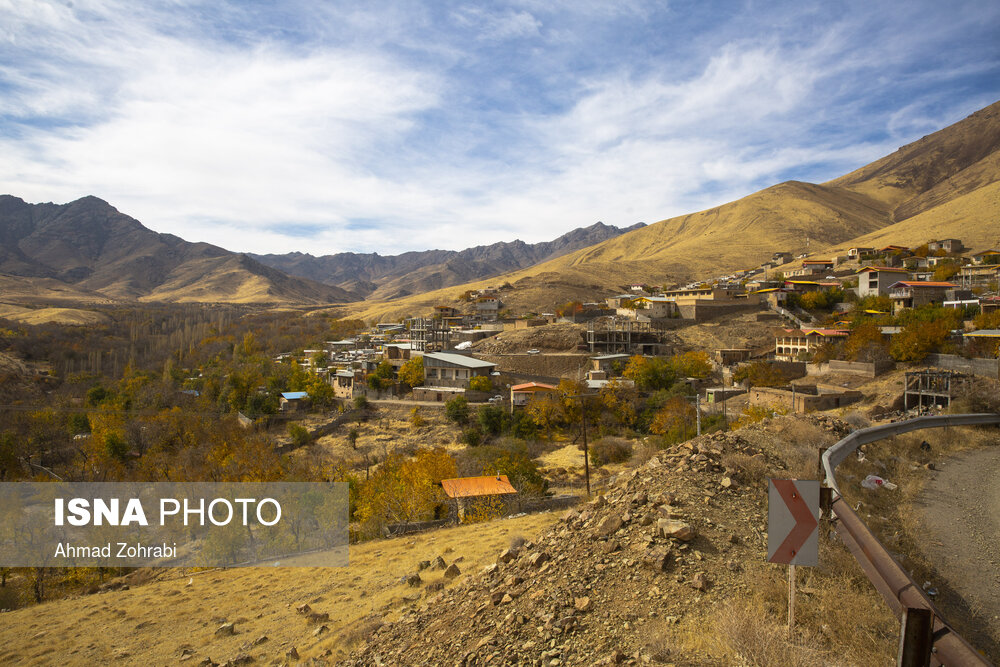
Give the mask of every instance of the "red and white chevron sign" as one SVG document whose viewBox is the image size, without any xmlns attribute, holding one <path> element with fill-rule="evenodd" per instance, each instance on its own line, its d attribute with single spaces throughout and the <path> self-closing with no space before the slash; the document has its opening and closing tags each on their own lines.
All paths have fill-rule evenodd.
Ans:
<svg viewBox="0 0 1000 667">
<path fill-rule="evenodd" d="M 795 565 L 818 566 L 818 518 L 820 514 L 820 481 L 771 479 L 769 485 L 768 506 L 768 562 Z"/>
</svg>

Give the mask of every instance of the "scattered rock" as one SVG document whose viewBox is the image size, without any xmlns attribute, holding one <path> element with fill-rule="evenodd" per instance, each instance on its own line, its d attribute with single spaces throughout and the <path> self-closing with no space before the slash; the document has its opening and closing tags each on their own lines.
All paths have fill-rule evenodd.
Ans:
<svg viewBox="0 0 1000 667">
<path fill-rule="evenodd" d="M 574 606 L 578 611 L 582 612 L 586 612 L 590 611 L 592 607 L 592 603 L 590 598 L 585 596 L 586 597 L 581 597 L 575 598 L 574 602 Z"/>
<path fill-rule="evenodd" d="M 516 559 L 517 555 L 517 552 L 513 550 L 508 548 L 502 552 L 498 558 L 499 563 L 507 564 Z"/>
<path fill-rule="evenodd" d="M 445 571 L 443 575 L 446 579 L 453 579 L 461 574 L 461 571 L 455 563 L 452 563 Z"/>
<path fill-rule="evenodd" d="M 423 582 L 421 577 L 416 573 L 412 573 L 406 577 L 406 584 L 411 587 L 419 587 Z"/>
<path fill-rule="evenodd" d="M 667 571 L 671 566 L 673 562 L 670 549 L 664 548 L 659 548 L 657 549 L 652 549 L 646 552 L 644 559 L 645 564 L 652 568 L 654 571 L 661 572 Z"/>
<path fill-rule="evenodd" d="M 447 569 L 447 564 L 442 556 L 436 557 L 431 566 L 434 570 L 442 570 Z"/>
<path fill-rule="evenodd" d="M 220 636 L 235 635 L 235 623 L 225 623 L 216 629 L 214 634 Z"/>
<path fill-rule="evenodd" d="M 624 523 L 621 515 L 615 514 L 610 514 L 599 524 L 595 530 L 595 533 L 599 536 L 609 536 L 620 530 Z"/>
<path fill-rule="evenodd" d="M 536 552 L 529 557 L 529 564 L 534 568 L 538 568 L 542 566 L 545 562 L 550 560 L 551 558 L 548 553 L 544 552 Z"/>
<path fill-rule="evenodd" d="M 661 519 L 657 521 L 657 532 L 658 536 L 666 538 L 675 538 L 685 542 L 693 540 L 697 534 L 694 528 L 689 524 L 682 521 L 671 519 Z"/>
<path fill-rule="evenodd" d="M 430 560 L 425 560 L 419 562 L 417 566 L 417 571 L 419 572 L 424 570 L 430 568 L 431 564 Z"/>
</svg>

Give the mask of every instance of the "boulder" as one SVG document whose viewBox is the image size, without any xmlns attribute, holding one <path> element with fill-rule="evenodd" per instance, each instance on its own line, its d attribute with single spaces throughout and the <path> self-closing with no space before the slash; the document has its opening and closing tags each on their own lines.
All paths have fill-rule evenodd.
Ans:
<svg viewBox="0 0 1000 667">
<path fill-rule="evenodd" d="M 657 522 L 657 534 L 661 537 L 678 539 L 685 542 L 693 540 L 697 534 L 695 530 L 691 525 L 679 520 L 669 519 L 659 519 Z"/>
<path fill-rule="evenodd" d="M 611 514 L 599 523 L 594 532 L 599 536 L 609 536 L 620 530 L 624 522 L 622 516 L 617 514 Z"/>
</svg>

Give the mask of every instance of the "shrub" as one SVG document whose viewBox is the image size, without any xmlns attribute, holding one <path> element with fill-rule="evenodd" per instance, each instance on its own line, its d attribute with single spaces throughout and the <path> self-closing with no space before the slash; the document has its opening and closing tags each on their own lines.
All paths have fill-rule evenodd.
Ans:
<svg viewBox="0 0 1000 667">
<path fill-rule="evenodd" d="M 750 387 L 776 387 L 785 385 L 788 381 L 788 377 L 780 368 L 766 362 L 756 362 L 739 367 L 733 374 L 733 379 L 736 383 L 745 381 Z"/>
<path fill-rule="evenodd" d="M 353 403 L 355 409 L 361 410 L 365 409 L 369 406 L 369 402 L 366 396 L 361 395 L 354 398 Z"/>
<path fill-rule="evenodd" d="M 482 444 L 483 437 L 481 432 L 474 428 L 470 428 L 463 431 L 461 437 L 462 442 L 470 447 L 477 447 Z"/>
<path fill-rule="evenodd" d="M 613 437 L 605 437 L 591 444 L 589 450 L 590 464 L 596 467 L 627 461 L 631 458 L 633 450 L 632 443 L 626 439 Z"/>
<path fill-rule="evenodd" d="M 762 421 L 767 418 L 772 418 L 779 415 L 787 414 L 787 409 L 773 406 L 763 406 L 749 405 L 744 408 L 742 415 L 733 423 L 733 429 L 741 428 L 748 425 Z"/>
<path fill-rule="evenodd" d="M 291 423 L 288 428 L 288 432 L 292 442 L 297 447 L 306 445 L 312 440 L 308 430 L 299 424 Z"/>
<path fill-rule="evenodd" d="M 733 452 L 723 456 L 721 462 L 726 471 L 747 485 L 759 485 L 766 479 L 768 472 L 768 465 L 762 456 L 751 456 L 746 454 Z"/>
<path fill-rule="evenodd" d="M 445 414 L 446 418 L 458 424 L 464 425 L 468 422 L 469 418 L 468 402 L 464 396 L 460 395 L 448 400 L 445 404 Z"/>
<path fill-rule="evenodd" d="M 414 406 L 410 413 L 410 423 L 413 428 L 418 428 L 422 427 L 425 423 L 424 419 L 419 413 L 419 406 Z"/>
<path fill-rule="evenodd" d="M 477 415 L 479 426 L 485 434 L 495 436 L 501 433 L 505 424 L 506 413 L 500 408 L 494 405 L 481 405 L 478 410 Z"/>
</svg>

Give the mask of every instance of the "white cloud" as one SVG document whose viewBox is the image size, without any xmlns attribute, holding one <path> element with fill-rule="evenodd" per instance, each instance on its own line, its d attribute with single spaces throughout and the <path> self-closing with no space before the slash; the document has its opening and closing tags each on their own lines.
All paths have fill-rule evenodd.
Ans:
<svg viewBox="0 0 1000 667">
<path fill-rule="evenodd" d="M 712 206 L 801 173 L 835 176 L 897 147 L 888 143 L 940 125 L 947 114 L 916 102 L 896 113 L 862 108 L 872 83 L 863 78 L 875 61 L 911 63 L 913 44 L 900 38 L 885 46 L 863 44 L 864 22 L 801 25 L 811 12 L 786 15 L 780 32 L 729 26 L 720 33 L 665 34 L 663 39 L 690 40 L 673 55 L 644 60 L 622 45 L 653 14 L 651 5 L 575 4 L 561 14 L 533 0 L 435 13 L 429 4 L 406 11 L 395 5 L 369 10 L 284 5 L 272 11 L 297 12 L 294 30 L 274 16 L 259 16 L 260 26 L 247 26 L 242 6 L 185 4 L 128 6 L 96 0 L 78 0 L 73 7 L 43 2 L 26 5 L 0 2 L 0 112 L 18 120 L 0 127 L 0 189 L 33 201 L 65 201 L 94 193 L 156 230 L 254 252 L 374 250 L 384 253 L 437 247 L 456 248 L 502 240 L 542 241 L 597 220 L 620 225 L 651 221 Z M 584 25 L 610 30 L 597 45 L 603 58 L 580 60 L 590 46 Z M 941 84 L 956 66 L 943 64 L 908 76 Z M 870 139 L 864 124 L 884 127 L 885 137 Z M 507 42 L 525 47 L 498 59 Z M 322 231 L 304 238 L 299 230 L 311 224 Z M 804 36 L 794 42 L 786 37 L 797 28 Z"/>
</svg>

